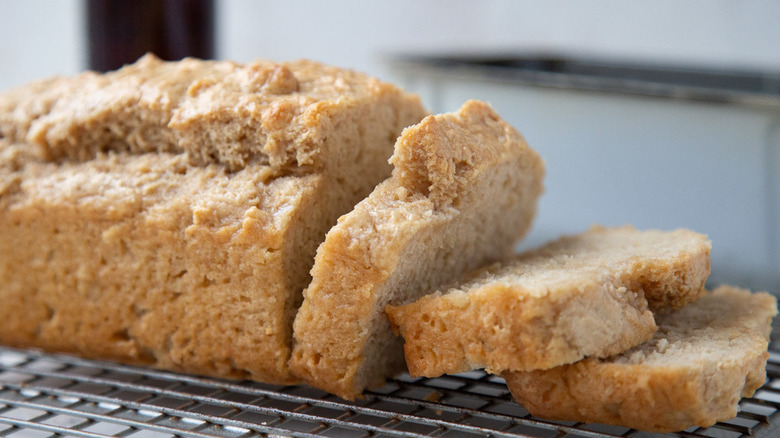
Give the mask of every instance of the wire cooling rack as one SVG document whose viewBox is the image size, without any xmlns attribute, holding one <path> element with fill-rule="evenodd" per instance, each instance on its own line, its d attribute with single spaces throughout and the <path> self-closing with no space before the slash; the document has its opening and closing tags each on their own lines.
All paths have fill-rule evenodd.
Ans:
<svg viewBox="0 0 780 438">
<path fill-rule="evenodd" d="M 535 418 L 513 401 L 502 379 L 480 371 L 430 379 L 398 376 L 381 389 L 367 393 L 364 399 L 351 403 L 307 386 L 277 386 L 252 382 L 237 382 L 184 375 L 31 351 L 0 348 L 0 437 L 97 437 L 112 436 L 142 438 L 187 437 L 231 437 L 241 438 L 270 436 L 313 437 L 486 437 L 592 438 L 709 437 L 713 438 L 780 437 L 780 352 L 774 343 L 770 348 L 767 383 L 751 398 L 740 401 L 741 411 L 735 419 L 707 428 L 692 428 L 680 433 L 665 435 L 647 433 L 621 427 L 571 422 L 555 422 Z"/>
</svg>

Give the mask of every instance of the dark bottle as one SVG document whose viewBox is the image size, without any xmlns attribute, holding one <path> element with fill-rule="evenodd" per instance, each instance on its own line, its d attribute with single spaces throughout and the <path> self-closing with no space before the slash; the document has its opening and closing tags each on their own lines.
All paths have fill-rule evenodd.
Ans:
<svg viewBox="0 0 780 438">
<path fill-rule="evenodd" d="M 114 70 L 125 64 L 133 62 L 146 53 L 151 52 L 164 60 L 176 60 L 189 56 L 207 59 L 214 57 L 214 0 L 87 0 L 87 10 L 89 50 L 89 66 L 91 70 L 102 71 Z"/>
</svg>

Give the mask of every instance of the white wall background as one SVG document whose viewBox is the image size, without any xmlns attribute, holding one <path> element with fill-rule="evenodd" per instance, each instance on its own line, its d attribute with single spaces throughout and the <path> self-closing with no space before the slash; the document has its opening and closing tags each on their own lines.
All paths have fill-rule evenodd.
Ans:
<svg viewBox="0 0 780 438">
<path fill-rule="evenodd" d="M 641 0 L 637 1 L 607 0 L 580 1 L 574 0 L 528 1 L 498 0 L 404 0 L 379 2 L 356 0 L 329 2 L 313 0 L 218 0 L 218 57 L 243 61 L 258 57 L 282 60 L 305 57 L 354 68 L 378 75 L 389 74 L 381 56 L 388 53 L 469 50 L 530 50 L 588 54 L 632 60 L 654 60 L 666 63 L 688 63 L 780 71 L 780 2 L 769 0 Z M 82 0 L 0 0 L 0 90 L 31 79 L 57 73 L 70 74 L 86 67 Z"/>
<path fill-rule="evenodd" d="M 612 97 L 595 101 L 593 96 L 523 90 L 518 96 L 488 84 L 441 81 L 436 90 L 420 86 L 423 96 L 440 95 L 432 110 L 451 110 L 466 98 L 489 99 L 548 158 L 548 189 L 532 239 L 540 240 L 561 232 L 574 232 L 593 222 L 632 222 L 643 227 L 689 227 L 709 233 L 713 240 L 713 269 L 716 279 L 780 291 L 780 127 L 777 115 L 761 115 L 746 107 L 728 115 L 728 108 L 689 102 L 678 108 L 665 102 Z M 457 0 L 401 1 L 223 0 L 217 2 L 217 56 L 242 61 L 258 58 L 284 60 L 304 57 L 353 68 L 401 83 L 415 73 L 393 70 L 386 61 L 388 54 L 475 51 L 524 51 L 682 65 L 696 65 L 742 70 L 780 72 L 780 2 L 769 0 L 621 0 L 479 1 Z M 85 24 L 82 0 L 0 0 L 0 90 L 51 74 L 72 74 L 86 68 Z M 604 117 L 596 129 L 588 113 L 610 114 L 609 101 L 619 104 L 613 131 Z M 625 180 L 624 191 L 601 193 L 589 203 L 593 187 L 608 187 L 612 180 Z M 631 200 L 629 190 L 641 190 L 643 198 Z M 667 180 L 684 181 L 679 191 Z"/>
<path fill-rule="evenodd" d="M 83 30 L 85 21 L 82 15 L 81 0 L 0 0 L 0 91 L 30 80 L 58 74 L 72 74 L 80 71 L 86 67 L 85 39 Z"/>
<path fill-rule="evenodd" d="M 380 74 L 379 55 L 389 52 L 429 52 L 439 50 L 510 50 L 523 49 L 589 53 L 626 59 L 656 60 L 665 62 L 696 63 L 763 69 L 780 69 L 780 3 L 771 1 L 694 0 L 682 2 L 675 0 L 625 2 L 612 0 L 583 1 L 569 0 L 533 1 L 492 0 L 484 1 L 457 0 L 373 2 L 358 1 L 324 2 L 313 0 L 287 2 L 228 0 L 221 2 L 221 53 L 228 57 L 243 60 L 258 56 L 279 59 L 311 57 Z"/>
</svg>

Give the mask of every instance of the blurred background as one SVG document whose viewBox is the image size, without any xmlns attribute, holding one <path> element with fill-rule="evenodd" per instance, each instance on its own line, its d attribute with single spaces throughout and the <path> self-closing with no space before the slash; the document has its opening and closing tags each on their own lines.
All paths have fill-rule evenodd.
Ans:
<svg viewBox="0 0 780 438">
<path fill-rule="evenodd" d="M 714 0 L 604 1 L 461 1 L 457 0 L 373 2 L 266 1 L 236 0 L 150 2 L 138 13 L 139 2 L 112 2 L 89 0 L 0 0 L 0 90 L 54 74 L 73 74 L 87 68 L 106 69 L 151 49 L 169 60 L 189 54 L 240 61 L 262 58 L 281 60 L 307 58 L 364 71 L 418 92 L 432 112 L 452 111 L 468 98 L 488 101 L 525 136 L 547 161 L 547 187 L 534 228 L 521 247 L 535 245 L 564 233 L 577 233 L 594 224 L 617 225 L 630 223 L 642 228 L 690 228 L 709 235 L 713 243 L 711 284 L 728 283 L 780 293 L 780 1 Z"/>
</svg>

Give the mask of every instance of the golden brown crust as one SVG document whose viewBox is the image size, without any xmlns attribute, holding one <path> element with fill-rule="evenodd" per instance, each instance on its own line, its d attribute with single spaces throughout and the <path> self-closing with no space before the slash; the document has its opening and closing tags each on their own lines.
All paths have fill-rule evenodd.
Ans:
<svg viewBox="0 0 780 438">
<path fill-rule="evenodd" d="M 482 172 L 486 172 L 491 164 L 509 160 L 517 160 L 524 166 L 540 166 L 538 157 L 534 154 L 519 158 L 516 145 L 523 145 L 525 141 L 517 130 L 508 124 L 491 108 L 482 102 L 469 101 L 455 114 L 430 117 L 399 138 L 390 162 L 394 165 L 393 176 L 399 185 L 412 193 L 418 193 L 428 198 L 438 210 L 458 203 L 462 193 L 468 190 L 467 185 Z"/>
<path fill-rule="evenodd" d="M 23 142 L 32 124 L 39 118 L 49 113 L 54 105 L 65 96 L 72 94 L 85 83 L 94 79 L 98 75 L 93 72 L 85 72 L 77 76 L 69 77 L 57 76 L 41 80 L 34 81 L 18 87 L 0 93 L 0 139 L 4 139 L 10 143 Z"/>
<path fill-rule="evenodd" d="M 730 287 L 721 287 L 697 301 L 681 309 L 659 318 L 659 333 L 650 341 L 620 355 L 605 359 L 586 359 L 576 363 L 541 371 L 507 372 L 503 374 L 514 397 L 533 414 L 543 418 L 612 424 L 656 432 L 678 431 L 694 425 L 704 427 L 735 417 L 739 399 L 750 395 L 764 383 L 768 338 L 772 318 L 777 312 L 776 299 L 765 293 L 751 294 L 747 291 Z"/>
<path fill-rule="evenodd" d="M 383 310 L 386 304 L 408 302 L 470 269 L 507 255 L 512 249 L 516 240 L 526 232 L 534 215 L 536 202 L 542 190 L 543 163 L 536 153 L 528 147 L 517 132 L 499 118 L 486 103 L 467 102 L 457 113 L 427 117 L 419 125 L 406 129 L 396 144 L 393 177 L 379 185 L 372 194 L 339 220 L 318 250 L 312 273 L 313 279 L 295 321 L 295 346 L 290 367 L 307 383 L 349 399 L 356 397 L 366 388 L 377 385 L 404 366 L 401 345 L 392 332 Z"/>
<path fill-rule="evenodd" d="M 89 73 L 70 79 L 54 79 L 74 86 L 47 98 L 46 109 L 31 104 L 43 86 L 37 85 L 0 96 L 0 103 L 28 109 L 0 121 L 6 139 L 0 140 L 0 302 L 0 341 L 7 344 L 37 347 L 197 373 L 281 383 L 295 382 L 287 367 L 291 346 L 293 317 L 301 300 L 317 245 L 337 219 L 389 175 L 393 141 L 405 126 L 418 122 L 426 114 L 417 98 L 376 79 L 307 61 L 282 64 L 259 62 L 246 65 L 195 60 L 167 63 L 148 56 L 133 65 L 106 75 Z M 236 129 L 253 130 L 259 137 L 236 143 L 229 133 Z M 279 108 L 292 109 L 300 118 L 279 119 Z M 9 137 L 37 139 L 38 145 L 9 141 Z M 241 98 L 256 99 L 253 112 Z M 200 84 L 195 97 L 187 94 L 193 84 Z M 218 83 L 207 82 L 219 73 L 223 75 Z"/>
<path fill-rule="evenodd" d="M 588 356 L 604 357 L 615 354 L 649 339 L 656 327 L 645 297 L 654 297 L 654 304 L 669 303 L 665 307 L 691 301 L 700 295 L 709 272 L 710 245 L 705 236 L 685 230 L 666 232 L 651 230 L 642 232 L 629 227 L 607 229 L 596 226 L 584 234 L 565 237 L 479 273 L 474 273 L 469 281 L 403 306 L 388 306 L 386 312 L 405 340 L 404 348 L 410 375 L 431 377 L 482 368 L 492 371 L 545 369 L 576 361 Z"/>
</svg>

